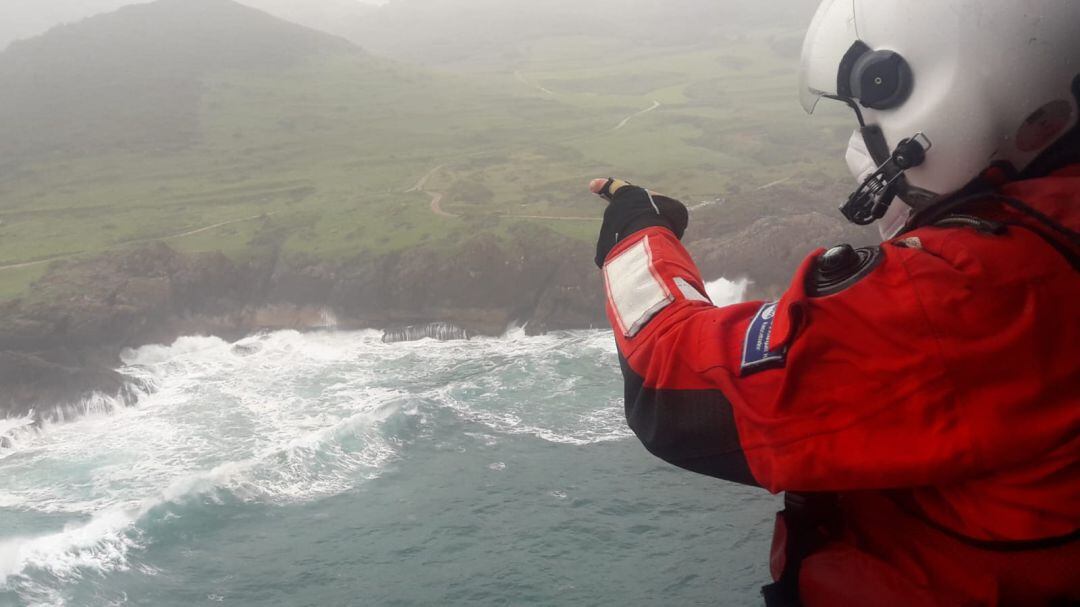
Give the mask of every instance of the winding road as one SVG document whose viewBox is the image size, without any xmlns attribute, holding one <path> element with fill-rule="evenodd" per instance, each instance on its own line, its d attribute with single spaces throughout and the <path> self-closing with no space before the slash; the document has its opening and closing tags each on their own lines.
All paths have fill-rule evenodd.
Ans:
<svg viewBox="0 0 1080 607">
<path fill-rule="evenodd" d="M 790 176 L 785 178 L 771 182 L 756 189 L 759 191 L 763 191 L 782 184 L 792 180 L 795 176 Z"/>
<path fill-rule="evenodd" d="M 432 169 L 418 180 L 415 185 L 406 190 L 405 193 L 422 193 L 431 197 L 430 207 L 432 212 L 440 217 L 453 218 L 460 217 L 460 215 L 449 212 L 443 209 L 441 205 L 446 193 L 429 190 L 427 184 L 440 170 L 444 169 L 446 165 L 439 165 Z M 496 214 L 497 217 L 506 218 L 566 221 L 601 221 L 600 217 L 566 216 L 531 215 L 520 214 Z"/>
<path fill-rule="evenodd" d="M 124 246 L 142 244 L 152 242 L 172 240 L 194 235 L 230 225 L 249 221 L 278 214 L 280 210 L 270 213 L 262 213 L 252 216 L 218 223 L 162 237 L 137 239 L 118 242 L 114 246 Z M 86 253 L 86 251 L 79 251 L 28 262 L 11 263 L 6 265 L 0 265 L 0 271 L 19 269 L 37 266 L 76 257 Z"/>
<path fill-rule="evenodd" d="M 72 253 L 47 258 L 40 260 L 30 262 L 16 263 L 0 266 L 0 272 L 7 270 L 11 270 L 31 267 L 74 257 L 83 253 L 82 251 L 78 252 Z"/>
<path fill-rule="evenodd" d="M 421 177 L 411 188 L 407 189 L 405 193 L 421 192 L 431 197 L 430 207 L 432 212 L 438 216 L 450 218 L 460 217 L 460 215 L 449 212 L 442 208 L 442 203 L 445 198 L 445 193 L 429 190 L 426 185 L 437 173 L 445 168 L 445 164 L 440 164 Z M 525 219 L 550 220 L 585 221 L 602 221 L 598 217 L 564 216 L 552 216 L 513 214 L 499 214 L 498 217 Z M 626 127 L 632 120 L 661 108 L 663 104 L 658 100 L 654 100 L 651 106 L 627 116 L 611 130 L 618 131 Z M 515 71 L 514 75 L 521 83 L 536 89 L 548 95 L 555 95 L 552 91 L 531 82 L 519 71 Z"/>
<path fill-rule="evenodd" d="M 421 192 L 431 197 L 430 207 L 432 212 L 439 216 L 451 218 L 459 216 L 446 211 L 440 206 L 446 195 L 442 192 L 428 191 L 427 184 L 433 176 L 445 167 L 445 165 L 438 165 L 432 169 L 418 180 L 414 186 L 405 191 L 407 193 Z"/>
<path fill-rule="evenodd" d="M 658 100 L 654 100 L 652 106 L 638 112 L 631 114 L 625 118 L 612 130 L 617 131 L 625 127 L 635 118 L 652 112 L 663 106 Z"/>
<path fill-rule="evenodd" d="M 554 220 L 559 221 L 563 220 L 574 221 L 593 221 L 598 222 L 603 221 L 601 217 L 562 216 L 533 215 L 511 214 L 501 214 L 497 217 L 507 218 L 524 219 L 549 220 Z"/>
<path fill-rule="evenodd" d="M 556 96 L 556 93 L 540 85 L 530 81 L 519 71 L 515 71 L 514 74 L 517 80 L 523 84 L 539 91 L 547 95 Z"/>
</svg>

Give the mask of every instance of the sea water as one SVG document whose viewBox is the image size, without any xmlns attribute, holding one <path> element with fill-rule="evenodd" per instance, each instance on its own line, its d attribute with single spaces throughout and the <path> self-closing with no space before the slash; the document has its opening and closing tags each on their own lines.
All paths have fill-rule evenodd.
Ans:
<svg viewBox="0 0 1080 607">
<path fill-rule="evenodd" d="M 755 605 L 768 575 L 768 546 L 776 500 L 763 492 L 680 471 L 649 456 L 626 427 L 621 408 L 621 384 L 611 332 L 572 332 L 533 337 L 517 329 L 500 338 L 384 344 L 380 332 L 283 332 L 250 337 L 235 344 L 200 336 L 126 352 L 122 372 L 149 388 L 133 407 L 93 398 L 79 415 L 37 427 L 24 418 L 0 421 L 0 605 L 218 605 Z M 724 283 L 718 298 L 737 298 L 738 287 Z"/>
</svg>

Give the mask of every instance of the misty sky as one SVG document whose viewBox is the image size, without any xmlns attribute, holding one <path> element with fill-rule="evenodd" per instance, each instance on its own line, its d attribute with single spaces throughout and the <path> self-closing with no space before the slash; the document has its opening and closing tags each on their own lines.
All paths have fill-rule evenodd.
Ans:
<svg viewBox="0 0 1080 607">
<path fill-rule="evenodd" d="M 100 13 L 112 11 L 123 6 L 149 0 L 0 0 L 0 51 L 14 40 L 38 35 L 57 25 L 77 21 Z M 382 4 L 389 0 L 237 0 L 240 2 L 295 21 L 307 23 L 316 23 L 332 11 L 347 11 L 351 5 L 363 5 Z"/>
</svg>

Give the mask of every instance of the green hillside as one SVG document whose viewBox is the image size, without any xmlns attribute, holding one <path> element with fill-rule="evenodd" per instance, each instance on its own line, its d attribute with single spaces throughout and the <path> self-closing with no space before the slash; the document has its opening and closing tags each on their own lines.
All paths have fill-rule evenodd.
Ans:
<svg viewBox="0 0 1080 607">
<path fill-rule="evenodd" d="M 722 225 L 738 225 L 820 199 L 761 198 L 754 190 L 795 178 L 827 199 L 845 180 L 839 159 L 849 119 L 841 113 L 809 120 L 798 107 L 793 90 L 797 30 L 764 29 L 716 39 L 712 44 L 625 47 L 602 35 L 533 37 L 511 68 L 497 68 L 467 75 L 428 71 L 374 56 L 338 38 L 296 26 L 226 0 L 163 0 L 57 29 L 0 53 L 0 274 L 0 297 L 17 296 L 54 261 L 160 239 L 183 251 L 222 251 L 237 259 L 274 249 L 312 259 L 379 255 L 414 246 L 438 247 L 476 232 L 504 233 L 512 223 L 537 223 L 583 239 L 593 236 L 600 208 L 581 192 L 588 177 L 616 173 L 696 201 L 726 198 Z"/>
</svg>

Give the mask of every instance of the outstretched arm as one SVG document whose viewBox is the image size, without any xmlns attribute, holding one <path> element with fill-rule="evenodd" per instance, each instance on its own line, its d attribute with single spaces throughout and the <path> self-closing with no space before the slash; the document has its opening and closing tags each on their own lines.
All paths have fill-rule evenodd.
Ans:
<svg viewBox="0 0 1080 607">
<path fill-rule="evenodd" d="M 1055 296 L 1024 284 L 1007 293 L 982 274 L 994 268 L 972 263 L 972 255 L 987 236 L 928 228 L 916 247 L 894 242 L 866 252 L 837 288 L 821 290 L 820 252 L 807 258 L 786 294 L 776 303 L 756 302 L 718 309 L 707 299 L 699 271 L 681 243 L 656 195 L 626 184 L 610 192 L 605 234 L 618 234 L 609 250 L 601 237 L 608 315 L 616 336 L 625 382 L 627 419 L 648 450 L 677 466 L 729 480 L 760 485 L 771 490 L 820 491 L 906 487 L 945 483 L 991 472 L 1070 441 L 1069 411 L 1040 412 L 1061 417 L 1062 427 L 1025 425 L 1033 401 L 1005 383 L 1022 364 L 1038 377 L 1039 346 L 1023 336 L 1049 334 L 1051 327 L 1012 326 L 1018 323 L 1052 323 L 1023 314 L 1030 299 Z M 1046 386 L 1068 389 L 1068 378 L 1047 378 Z M 635 217 L 636 231 L 610 218 Z M 631 209 L 616 213 L 609 207 L 626 204 Z"/>
</svg>

